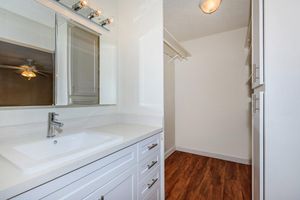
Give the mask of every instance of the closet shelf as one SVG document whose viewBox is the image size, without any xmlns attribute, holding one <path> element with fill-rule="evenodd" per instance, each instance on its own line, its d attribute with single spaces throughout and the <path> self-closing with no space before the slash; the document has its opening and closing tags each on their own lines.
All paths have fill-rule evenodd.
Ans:
<svg viewBox="0 0 300 200">
<path fill-rule="evenodd" d="M 172 61 L 173 60 L 179 58 L 180 60 L 185 59 L 192 56 L 191 55 L 179 42 L 178 42 L 172 34 L 168 32 L 166 28 L 164 28 L 164 53 L 170 57 Z"/>
</svg>

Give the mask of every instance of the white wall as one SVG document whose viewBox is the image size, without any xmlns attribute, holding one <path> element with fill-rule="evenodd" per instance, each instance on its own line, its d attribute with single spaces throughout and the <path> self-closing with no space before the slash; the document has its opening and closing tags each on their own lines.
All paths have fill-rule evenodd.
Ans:
<svg viewBox="0 0 300 200">
<path fill-rule="evenodd" d="M 165 101 L 164 110 L 164 122 L 165 144 L 165 151 L 167 154 L 172 152 L 173 149 L 174 151 L 175 143 L 175 66 L 174 61 L 169 62 L 171 58 L 166 55 L 164 57 L 164 103 Z"/>
<path fill-rule="evenodd" d="M 182 148 L 204 153 L 206 155 L 225 157 L 235 161 L 248 162 L 251 156 L 251 143 L 249 111 L 249 104 L 248 89 L 246 84 L 248 77 L 248 68 L 245 64 L 246 58 L 246 54 L 244 47 L 247 29 L 243 28 L 184 42 L 183 45 L 193 56 L 185 62 L 177 62 L 175 74 L 176 136 L 176 146 Z"/>
<path fill-rule="evenodd" d="M 38 3 L 31 2 L 34 6 L 36 9 L 45 10 L 44 14 L 39 17 L 43 18 L 45 15 L 52 16 L 52 21 L 48 20 L 48 24 L 46 23 L 41 23 L 37 21 L 30 19 L 32 18 L 22 16 L 21 13 L 16 14 L 10 10 L 3 9 L 0 5 L 0 21 L 1 27 L 0 36 L 0 40 L 7 42 L 12 42 L 12 43 L 21 45 L 53 53 L 55 49 L 55 26 L 54 28 L 55 20 L 55 12 L 49 10 L 40 5 L 37 7 Z M 25 10 L 30 14 L 32 9 Z"/>
<path fill-rule="evenodd" d="M 300 178 L 300 117 L 300 94 L 299 90 L 300 82 L 300 28 L 299 24 L 300 12 L 299 14 L 300 1 L 296 0 L 289 1 L 289 4 L 283 4 L 278 1 L 266 0 L 264 2 L 265 15 L 264 13 L 265 26 L 264 30 L 265 46 L 264 54 L 265 60 L 265 152 L 265 200 L 280 200 L 284 199 L 295 200 L 300 200 L 299 182 Z"/>
<path fill-rule="evenodd" d="M 119 92 L 119 101 L 121 108 L 121 112 L 128 113 L 136 113 L 163 116 L 163 17 L 162 0 L 149 0 L 145 1 L 137 0 L 119 0 L 119 56 Z"/>
</svg>

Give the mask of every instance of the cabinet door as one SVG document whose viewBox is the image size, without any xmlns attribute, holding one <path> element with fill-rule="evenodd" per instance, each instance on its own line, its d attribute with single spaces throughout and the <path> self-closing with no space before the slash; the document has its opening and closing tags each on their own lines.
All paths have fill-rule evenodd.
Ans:
<svg viewBox="0 0 300 200">
<path fill-rule="evenodd" d="M 117 177 L 108 183 L 104 186 L 100 188 L 85 198 L 83 199 L 86 200 L 137 200 L 137 188 L 136 190 L 137 183 L 137 168 L 133 167 Z"/>
<path fill-rule="evenodd" d="M 124 149 L 114 153 L 106 157 L 95 161 L 91 163 L 80 168 L 57 178 L 53 180 L 32 189 L 13 198 L 15 200 L 35 200 L 39 199 L 48 200 L 81 200 L 93 192 L 102 187 L 126 171 L 137 165 L 137 145 L 133 145 Z"/>
<path fill-rule="evenodd" d="M 95 104 L 99 103 L 99 35 L 96 34 L 75 25 L 69 24 L 68 32 L 69 38 L 68 37 L 69 49 L 69 59 L 68 57 L 70 75 L 69 82 L 69 92 L 70 90 L 69 98 L 70 104 Z"/>
<path fill-rule="evenodd" d="M 252 0 L 252 88 L 255 88 L 259 86 L 264 84 L 264 59 L 263 61 L 264 56 L 263 35 L 264 20 L 263 17 L 263 4 L 264 0 Z"/>
<path fill-rule="evenodd" d="M 264 122 L 264 94 L 261 90 L 260 92 L 253 94 L 252 107 L 252 199 L 255 200 L 263 200 L 264 198 Z"/>
<path fill-rule="evenodd" d="M 154 191 L 153 189 L 153 192 L 146 196 L 144 200 L 160 200 L 160 190 L 158 186 L 157 189 L 156 187 Z"/>
</svg>

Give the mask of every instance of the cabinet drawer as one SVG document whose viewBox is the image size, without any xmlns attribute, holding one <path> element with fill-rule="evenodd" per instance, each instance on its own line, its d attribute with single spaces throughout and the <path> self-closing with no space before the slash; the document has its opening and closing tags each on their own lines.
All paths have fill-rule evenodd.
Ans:
<svg viewBox="0 0 300 200">
<path fill-rule="evenodd" d="M 143 160 L 139 165 L 139 180 L 140 180 L 144 179 L 147 175 L 156 169 L 159 164 L 160 166 L 160 156 L 159 151 L 155 151 L 148 157 Z"/>
<path fill-rule="evenodd" d="M 160 149 L 160 135 L 158 134 L 144 140 L 138 144 L 138 157 L 139 161 L 143 160 L 144 159 L 154 152 Z"/>
<path fill-rule="evenodd" d="M 22 199 L 20 200 L 28 199 L 32 200 L 39 199 L 49 199 L 53 200 L 66 199 L 73 199 L 71 200 L 81 199 L 106 183 L 123 172 L 124 171 L 137 163 L 136 145 L 135 145 L 122 150 L 102 159 L 96 161 L 90 164 L 85 166 L 54 180 L 33 189 L 12 199 Z"/>
<path fill-rule="evenodd" d="M 143 181 L 139 183 L 139 199 L 144 199 L 155 190 L 159 188 L 160 186 L 160 175 L 159 166 L 157 166 L 154 171 L 149 174 Z"/>
<path fill-rule="evenodd" d="M 142 199 L 144 200 L 160 200 L 160 190 L 159 186 L 156 186 L 153 190 L 152 192 L 145 196 L 146 197 Z"/>
<path fill-rule="evenodd" d="M 136 192 L 137 194 L 136 186 L 137 188 L 136 179 L 136 167 L 134 167 L 126 171 L 114 179 L 92 193 L 82 200 L 136 200 L 137 198 Z"/>
</svg>

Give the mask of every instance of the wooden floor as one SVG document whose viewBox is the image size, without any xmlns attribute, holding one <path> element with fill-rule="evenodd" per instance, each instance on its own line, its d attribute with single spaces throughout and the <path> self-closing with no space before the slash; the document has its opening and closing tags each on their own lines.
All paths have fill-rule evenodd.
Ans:
<svg viewBox="0 0 300 200">
<path fill-rule="evenodd" d="M 167 200 L 241 200 L 251 200 L 251 166 L 234 163 L 217 159 L 205 157 L 187 153 L 176 151 L 166 159 L 165 168 L 165 178 L 166 186 L 165 190 Z"/>
</svg>

